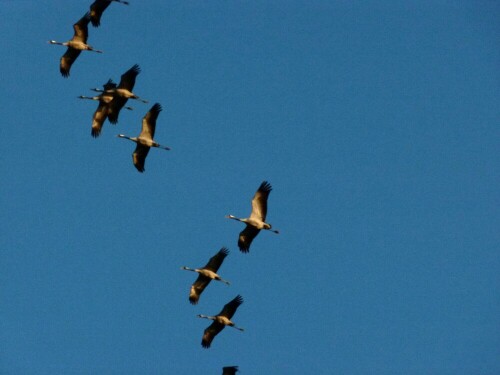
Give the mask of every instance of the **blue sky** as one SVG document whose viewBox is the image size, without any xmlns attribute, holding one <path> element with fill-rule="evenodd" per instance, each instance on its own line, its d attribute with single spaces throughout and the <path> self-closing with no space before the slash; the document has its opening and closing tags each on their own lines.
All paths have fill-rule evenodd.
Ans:
<svg viewBox="0 0 500 375">
<path fill-rule="evenodd" d="M 239 365 L 243 374 L 500 374 L 499 204 L 499 2 L 491 1 L 133 1 L 129 7 L 113 3 L 104 14 L 100 29 L 90 28 L 89 43 L 105 54 L 81 53 L 67 80 L 60 76 L 58 62 L 66 48 L 45 43 L 49 40 L 70 40 L 73 25 L 87 10 L 91 1 L 5 1 L 0 1 L 2 18 L 0 107 L 3 117 L 0 197 L 1 241 L 0 373 L 13 374 L 218 374 L 225 365 Z M 99 139 L 90 137 L 91 118 L 97 103 L 76 99 L 111 78 L 115 80 L 135 63 L 142 67 L 134 91 L 151 103 L 128 102 L 135 110 L 122 112 L 118 126 L 106 123 Z M 263 179 L 273 184 L 267 220 L 282 234 L 260 233 L 248 255 L 237 251 L 237 235 L 244 225 L 224 218 L 227 213 L 244 217 L 250 213 L 250 199 Z M 164 106 L 157 123 L 156 139 L 173 151 L 150 150 L 144 175 L 137 172 L 131 163 L 132 143 L 115 137 L 119 133 L 137 136 L 143 116 L 155 101 Z M 196 275 L 180 270 L 180 266 L 200 267 L 224 245 L 231 251 L 219 272 L 232 286 L 212 282 L 196 307 L 188 303 L 188 291 Z M 238 293 L 245 299 L 233 319 L 245 332 L 225 328 L 208 351 L 201 347 L 201 337 L 208 321 L 196 318 L 196 314 L 215 314 Z"/>
</svg>

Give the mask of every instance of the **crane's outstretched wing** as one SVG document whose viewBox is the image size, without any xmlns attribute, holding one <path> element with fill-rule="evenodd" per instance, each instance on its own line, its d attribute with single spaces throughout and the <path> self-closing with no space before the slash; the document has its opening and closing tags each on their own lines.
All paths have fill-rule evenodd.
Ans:
<svg viewBox="0 0 500 375">
<path fill-rule="evenodd" d="M 135 84 L 135 82 L 137 75 L 141 72 L 140 68 L 138 64 L 135 64 L 135 65 L 123 74 L 122 74 L 120 82 L 118 88 L 128 89 L 126 90 L 132 91 Z"/>
<path fill-rule="evenodd" d="M 90 9 L 90 14 L 92 25 L 95 27 L 99 27 L 102 14 L 107 7 L 111 4 L 111 0 L 96 0 L 95 2 L 91 4 Z"/>
<path fill-rule="evenodd" d="M 267 203 L 268 197 L 272 189 L 271 185 L 267 181 L 263 181 L 259 187 L 252 200 L 252 211 L 250 217 L 258 220 L 265 221 L 267 213 Z"/>
<path fill-rule="evenodd" d="M 153 139 L 155 132 L 156 122 L 160 112 L 162 111 L 162 107 L 159 103 L 155 103 L 147 113 L 144 117 L 142 121 L 142 129 L 139 137 L 144 138 L 148 138 Z"/>
<path fill-rule="evenodd" d="M 200 274 L 199 275 L 198 277 L 192 285 L 190 291 L 189 299 L 190 303 L 194 305 L 198 303 L 201 294 L 211 281 L 211 279 Z"/>
<path fill-rule="evenodd" d="M 218 315 L 221 315 L 226 317 L 230 320 L 234 314 L 239 306 L 243 303 L 243 299 L 241 295 L 237 295 L 236 297 L 225 305 L 222 310 Z"/>
<path fill-rule="evenodd" d="M 145 171 L 144 164 L 145 166 L 145 161 L 149 151 L 150 147 L 145 146 L 139 143 L 138 143 L 134 152 L 132 155 L 133 161 L 133 163 L 137 170 L 141 173 Z"/>
<path fill-rule="evenodd" d="M 210 270 L 216 273 L 223 262 L 225 258 L 229 253 L 229 250 L 224 247 L 220 249 L 218 253 L 211 257 L 208 262 L 203 268 L 206 269 Z"/>
<path fill-rule="evenodd" d="M 65 53 L 61 58 L 60 63 L 60 71 L 63 77 L 67 78 L 70 74 L 70 70 L 72 65 L 77 58 L 80 54 L 82 50 L 77 50 L 73 48 L 68 47 L 66 52 Z"/>
<path fill-rule="evenodd" d="M 107 116 L 108 110 L 108 106 L 105 102 L 101 101 L 99 101 L 99 103 L 98 107 L 93 116 L 92 127 L 91 133 L 92 137 L 96 138 L 100 135 L 102 128 Z"/>
<path fill-rule="evenodd" d="M 248 253 L 250 249 L 250 246 L 254 238 L 259 234 L 260 230 L 256 228 L 253 226 L 247 224 L 244 230 L 240 232 L 238 242 L 238 246 L 241 252 L 246 253 Z"/>
<path fill-rule="evenodd" d="M 112 0 L 96 0 L 95 2 L 91 4 L 90 9 L 90 14 L 92 25 L 95 27 L 99 27 L 102 14 L 110 4 L 111 4 Z M 128 5 L 129 5 L 129 1 L 120 0 L 116 2 L 119 2 L 123 4 Z"/>
<path fill-rule="evenodd" d="M 201 345 L 205 348 L 210 348 L 212 342 L 216 335 L 225 328 L 225 326 L 215 321 L 210 325 L 210 326 L 205 329 L 202 339 L 202 341 Z"/>
<path fill-rule="evenodd" d="M 108 111 L 108 118 L 110 122 L 110 123 L 115 124 L 118 122 L 118 117 L 121 110 L 124 107 L 128 100 L 127 98 L 120 97 L 116 95 L 114 95 L 113 99 L 110 101 Z"/>
<path fill-rule="evenodd" d="M 86 44 L 88 37 L 88 24 L 90 21 L 90 13 L 87 12 L 78 22 L 73 25 L 74 31 L 74 35 L 72 40 L 82 42 Z"/>
</svg>

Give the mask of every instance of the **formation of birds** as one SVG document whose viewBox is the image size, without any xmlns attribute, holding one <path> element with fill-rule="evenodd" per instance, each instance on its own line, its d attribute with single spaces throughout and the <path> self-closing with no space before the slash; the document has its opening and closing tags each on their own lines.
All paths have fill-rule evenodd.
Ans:
<svg viewBox="0 0 500 375">
<path fill-rule="evenodd" d="M 124 109 L 132 110 L 126 104 L 129 98 L 146 103 L 149 102 L 133 93 L 136 78 L 140 71 L 139 65 L 135 64 L 122 75 L 118 85 L 110 79 L 104 84 L 102 89 L 96 88 L 92 90 L 101 94 L 94 96 L 79 96 L 79 98 L 98 101 L 98 106 L 92 117 L 91 136 L 95 138 L 99 137 L 106 119 L 113 125 L 117 123 L 120 111 Z M 73 38 L 66 42 L 49 41 L 50 44 L 64 45 L 68 48 L 60 60 L 60 72 L 63 77 L 68 78 L 72 66 L 82 51 L 103 52 L 87 44 L 89 22 L 95 27 L 100 27 L 102 14 L 113 1 L 129 6 L 129 2 L 121 0 L 95 0 L 90 6 L 90 10 L 73 25 L 74 31 Z M 263 181 L 257 190 L 251 202 L 252 208 L 249 218 L 241 218 L 228 214 L 226 218 L 242 222 L 246 225 L 240 233 L 238 239 L 239 250 L 243 253 L 249 253 L 252 242 L 262 229 L 278 234 L 278 230 L 273 229 L 271 224 L 266 222 L 267 210 L 267 203 L 272 187 L 267 181 Z M 132 155 L 133 164 L 139 172 L 143 172 L 146 158 L 151 148 L 161 148 L 165 150 L 171 150 L 166 146 L 160 145 L 154 138 L 157 119 L 162 109 L 161 104 L 155 103 L 142 119 L 142 128 L 140 133 L 136 138 L 118 133 L 117 137 L 127 139 L 136 143 L 136 147 Z M 198 277 L 191 286 L 188 299 L 190 303 L 194 305 L 198 304 L 201 294 L 213 279 L 230 286 L 229 281 L 222 279 L 217 273 L 230 251 L 224 246 L 218 252 L 209 259 L 206 265 L 201 268 L 190 268 L 185 266 L 180 269 L 198 273 Z M 203 348 L 210 348 L 215 337 L 227 326 L 244 331 L 231 320 L 238 308 L 243 302 L 243 297 L 239 295 L 225 304 L 220 312 L 213 316 L 198 314 L 197 317 L 212 320 L 211 324 L 204 330 L 201 343 Z M 223 375 L 235 374 L 238 370 L 238 366 L 225 366 L 223 370 Z"/>
<path fill-rule="evenodd" d="M 149 102 L 132 93 L 136 79 L 141 70 L 139 65 L 135 64 L 122 75 L 118 86 L 111 78 L 103 85 L 103 89 L 95 88 L 91 90 L 101 93 L 96 96 L 79 96 L 80 99 L 86 99 L 98 101 L 98 106 L 92 117 L 91 136 L 95 138 L 99 137 L 103 128 L 106 119 L 113 125 L 118 124 L 119 114 L 123 108 L 130 110 L 133 108 L 126 106 L 127 100 L 132 99 L 147 103 Z M 102 14 L 113 1 L 124 4 L 129 5 L 128 1 L 118 0 L 96 0 L 90 7 L 89 11 L 73 25 L 74 33 L 72 40 L 64 42 L 51 40 L 47 43 L 68 47 L 60 60 L 60 73 L 64 78 L 69 78 L 71 68 L 82 51 L 90 51 L 98 53 L 104 53 L 87 44 L 89 33 L 89 22 L 95 27 L 100 27 Z M 151 147 L 160 148 L 170 151 L 169 147 L 163 146 L 154 140 L 154 135 L 158 116 L 162 109 L 160 103 L 155 103 L 143 118 L 141 131 L 138 137 L 131 137 L 121 134 L 117 137 L 128 139 L 136 143 L 136 148 L 132 155 L 133 164 L 140 173 L 144 172 L 146 158 Z"/>
</svg>

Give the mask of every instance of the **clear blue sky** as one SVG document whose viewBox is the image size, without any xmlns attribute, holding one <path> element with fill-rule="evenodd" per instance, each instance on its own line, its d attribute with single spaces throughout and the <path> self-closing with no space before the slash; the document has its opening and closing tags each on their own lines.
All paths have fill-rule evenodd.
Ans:
<svg viewBox="0 0 500 375">
<path fill-rule="evenodd" d="M 47 40 L 70 40 L 73 25 L 87 10 L 91 1 L 41 1 L 3 0 L 0 4 L 2 18 L 0 107 L 2 115 L 0 278 L 0 373 L 10 374 L 219 374 L 224 365 L 239 365 L 243 374 L 500 374 L 499 138 L 500 102 L 500 6 L 498 1 L 198 1 L 130 0 L 131 6 L 112 4 L 104 14 L 100 29 L 90 28 L 89 43 L 105 54 L 81 53 L 68 80 L 61 77 L 57 64 L 66 47 L 48 45 Z M 135 110 L 122 112 L 118 126 L 106 123 L 99 139 L 90 137 L 91 118 L 97 103 L 76 99 L 112 77 L 115 81 L 136 62 L 142 67 L 134 91 L 151 103 L 128 102 Z M 268 219 L 282 234 L 260 233 L 247 256 L 237 250 L 237 235 L 244 225 L 224 218 L 227 213 L 245 217 L 250 211 L 250 199 L 263 179 L 272 183 Z M 143 175 L 132 166 L 133 143 L 115 137 L 119 133 L 138 135 L 142 117 L 155 101 L 165 107 L 158 120 L 156 138 L 173 151 L 151 150 Z M 181 266 L 201 267 L 223 245 L 232 251 L 219 271 L 232 285 L 210 284 L 197 306 L 190 306 L 187 292 L 196 275 L 180 270 Z M 233 318 L 246 332 L 225 329 L 207 351 L 199 344 L 208 321 L 196 318 L 196 314 L 214 314 L 239 293 L 246 299 Z"/>
</svg>

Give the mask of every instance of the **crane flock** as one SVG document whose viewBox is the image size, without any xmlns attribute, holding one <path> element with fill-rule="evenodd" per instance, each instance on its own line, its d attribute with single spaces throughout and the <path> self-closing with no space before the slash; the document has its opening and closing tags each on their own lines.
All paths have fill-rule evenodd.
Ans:
<svg viewBox="0 0 500 375">
<path fill-rule="evenodd" d="M 98 101 L 98 106 L 92 117 L 91 136 L 95 138 L 100 136 L 106 119 L 114 126 L 118 123 L 119 114 L 122 109 L 134 110 L 126 105 L 129 98 L 145 103 L 149 102 L 136 95 L 133 91 L 137 77 L 141 71 L 138 64 L 135 64 L 122 75 L 118 86 L 111 78 L 104 84 L 102 89 L 96 88 L 90 90 L 100 93 L 96 96 L 87 96 L 81 95 L 77 98 Z M 60 60 L 59 69 L 62 76 L 68 79 L 72 66 L 82 51 L 102 52 L 87 44 L 89 22 L 95 27 L 100 27 L 102 14 L 108 7 L 113 2 L 129 5 L 129 1 L 119 0 L 95 0 L 90 6 L 90 10 L 73 25 L 74 33 L 73 38 L 66 42 L 58 42 L 52 39 L 47 43 L 66 46 L 67 50 Z M 255 193 L 251 202 L 252 210 L 248 218 L 241 218 L 231 215 L 225 217 L 245 223 L 245 228 L 240 232 L 237 243 L 240 251 L 244 253 L 249 253 L 250 247 L 255 238 L 262 229 L 278 234 L 279 232 L 266 222 L 267 210 L 267 203 L 272 187 L 269 182 L 263 181 Z M 157 120 L 162 108 L 161 103 L 155 103 L 143 117 L 141 133 L 136 137 L 131 137 L 119 133 L 117 137 L 127 139 L 137 144 L 132 156 L 133 165 L 140 173 L 144 172 L 145 161 L 151 147 L 171 150 L 170 147 L 160 145 L 154 138 Z M 225 259 L 229 254 L 228 248 L 223 247 L 209 259 L 206 265 L 201 268 L 191 268 L 184 266 L 180 269 L 194 272 L 199 275 L 190 288 L 189 301 L 192 305 L 197 305 L 201 295 L 213 279 L 230 286 L 229 281 L 223 279 L 217 273 Z M 227 303 L 217 315 L 213 316 L 198 314 L 197 317 L 214 321 L 203 332 L 201 344 L 203 348 L 210 348 L 215 337 L 227 326 L 243 331 L 244 329 L 235 325 L 231 320 L 239 306 L 243 303 L 242 295 L 238 295 Z M 223 370 L 223 375 L 235 374 L 238 370 L 238 366 L 225 366 Z"/>
</svg>

